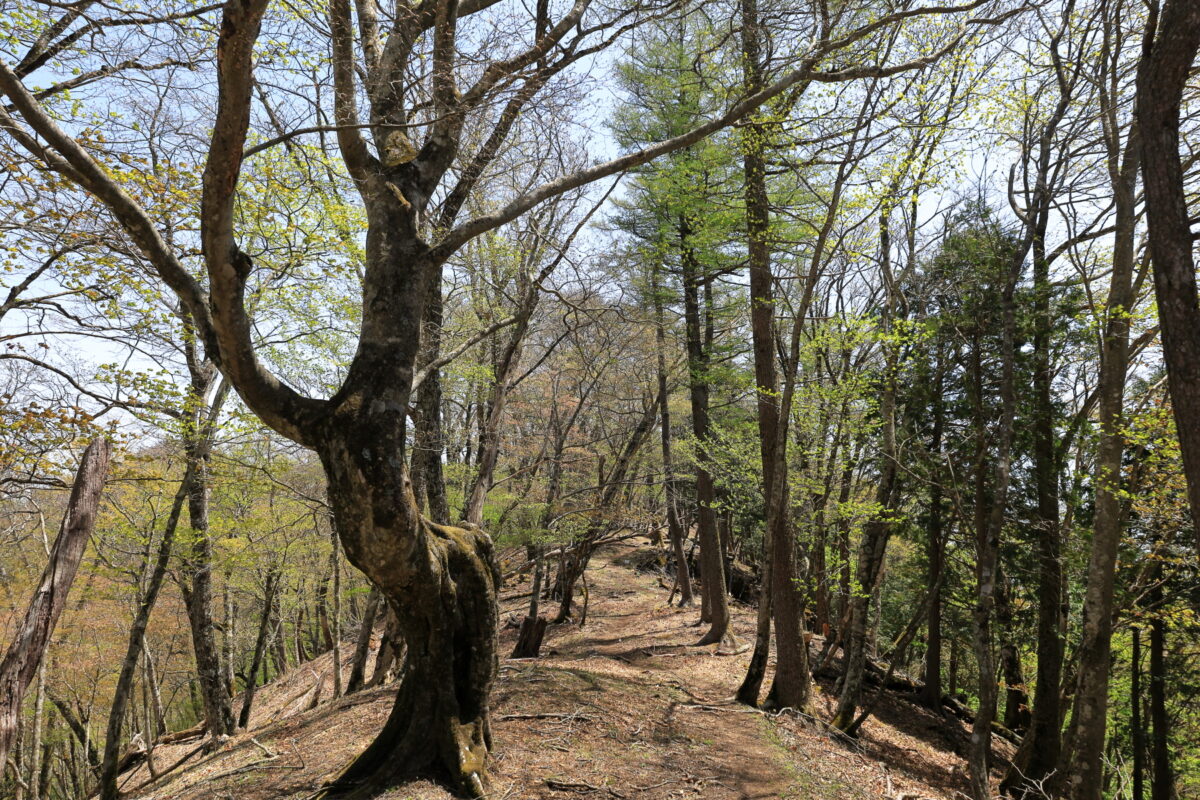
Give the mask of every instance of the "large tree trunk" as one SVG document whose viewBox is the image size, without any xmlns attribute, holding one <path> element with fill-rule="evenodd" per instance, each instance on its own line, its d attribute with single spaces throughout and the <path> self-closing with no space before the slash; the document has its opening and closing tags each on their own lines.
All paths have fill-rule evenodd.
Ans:
<svg viewBox="0 0 1200 800">
<path fill-rule="evenodd" d="M 766 512 L 762 576 L 755 646 L 748 672 L 738 692 L 738 700 L 755 706 L 768 656 L 770 621 L 773 617 L 776 631 L 776 672 L 767 705 L 807 710 L 811 684 L 807 647 L 802 630 L 800 595 L 794 580 L 794 536 L 789 525 L 790 502 L 787 478 L 788 421 L 793 382 L 789 374 L 782 399 L 779 394 L 775 352 L 773 281 L 770 244 L 770 204 L 766 181 L 765 145 L 766 129 L 761 123 L 746 129 L 743 160 L 751 299 L 751 319 L 764 502 Z M 741 0 L 744 87 L 749 94 L 758 91 L 766 84 L 762 56 L 763 33 L 756 0 Z"/>
<path fill-rule="evenodd" d="M 186 577 L 181 583 L 190 628 L 198 680 L 204 705 L 208 734 L 215 737 L 232 735 L 235 729 L 230 694 L 224 678 L 222 660 L 216 640 L 213 618 L 212 573 L 213 549 L 208 527 L 208 454 L 194 444 L 187 448 L 188 467 L 192 474 L 189 490 L 188 509 L 193 543 L 185 564 Z"/>
<path fill-rule="evenodd" d="M 106 439 L 98 438 L 92 442 L 84 452 L 59 533 L 55 541 L 45 570 L 0 666 L 0 765 L 5 764 L 16 734 L 23 696 L 39 667 L 52 633 L 65 606 L 68 593 L 94 526 L 112 446 Z"/>
<path fill-rule="evenodd" d="M 1069 796 L 1075 800 L 1099 800 L 1102 793 L 1104 745 L 1107 721 L 1115 569 L 1123 528 L 1121 473 L 1124 450 L 1123 413 L 1125 383 L 1129 360 L 1129 312 L 1133 306 L 1133 275 L 1135 267 L 1135 202 L 1137 131 L 1130 135 L 1119 180 L 1113 180 L 1116 219 L 1112 270 L 1097 387 L 1100 437 L 1094 473 L 1095 507 L 1092 543 L 1083 603 L 1082 637 L 1078 652 L 1079 666 L 1073 725 L 1075 736 L 1065 773 Z"/>
<path fill-rule="evenodd" d="M 398 780 L 419 776 L 435 777 L 465 795 L 481 796 L 488 790 L 487 759 L 490 746 L 489 697 L 497 667 L 497 571 L 490 538 L 479 530 L 438 525 L 421 518 L 411 490 L 404 453 L 408 393 L 389 368 L 347 379 L 352 388 L 320 428 L 316 446 L 327 476 L 329 499 L 345 554 L 380 590 L 398 621 L 407 650 L 395 704 L 382 733 L 330 787 L 330 793 L 367 797 Z M 385 364 L 396 358 L 408 364 L 414 363 L 413 343 L 393 338 L 404 331 L 390 331 L 378 345 Z M 363 347 L 378 346 L 365 325 Z M 420 320 L 419 310 L 413 308 L 407 319 Z"/>
<path fill-rule="evenodd" d="M 1184 90 L 1200 44 L 1200 5 L 1192 0 L 1164 0 L 1159 18 L 1151 12 L 1146 33 L 1146 54 L 1138 68 L 1136 114 L 1142 141 L 1141 153 L 1146 212 L 1157 305 L 1172 404 L 1193 518 L 1197 546 L 1200 550 L 1200 299 L 1197 294 L 1191 214 L 1185 192 L 1183 167 L 1180 156 L 1180 108 Z"/>
<path fill-rule="evenodd" d="M 413 468 L 414 493 L 419 503 L 427 508 L 430 519 L 447 524 L 451 521 L 442 462 L 444 449 L 441 406 L 442 402 L 441 371 L 431 365 L 440 357 L 443 319 L 443 301 L 440 274 L 430 285 L 422 334 L 423 360 L 427 365 L 428 373 L 417 391 L 417 398 L 414 437 Z"/>
</svg>

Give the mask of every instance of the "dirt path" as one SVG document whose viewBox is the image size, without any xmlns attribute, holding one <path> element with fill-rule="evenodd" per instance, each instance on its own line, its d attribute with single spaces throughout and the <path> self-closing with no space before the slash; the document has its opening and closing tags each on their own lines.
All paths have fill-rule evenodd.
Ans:
<svg viewBox="0 0 1200 800">
<path fill-rule="evenodd" d="M 565 795 L 552 784 L 536 787 L 536 774 L 556 775 L 551 781 L 577 784 L 579 793 L 601 790 L 596 796 L 655 798 L 698 797 L 737 800 L 799 796 L 784 750 L 770 735 L 770 725 L 762 715 L 731 703 L 730 670 L 743 670 L 749 656 L 714 656 L 714 647 L 691 647 L 703 630 L 694 626 L 696 610 L 665 607 L 666 592 L 652 575 L 635 572 L 617 562 L 637 547 L 615 545 L 598 554 L 589 573 L 589 607 L 585 627 L 559 626 L 550 628 L 538 662 L 506 661 L 497 703 L 504 745 L 495 774 L 502 787 L 507 779 L 523 788 L 513 797 L 557 798 Z M 516 618 L 524 614 L 525 597 L 504 600 L 502 610 Z M 561 719 L 506 720 L 517 713 L 579 715 Z M 510 652 L 516 633 L 507 628 L 502 636 L 502 652 Z"/>
<path fill-rule="evenodd" d="M 515 623 L 525 614 L 528 585 L 507 587 L 501 596 L 502 628 L 500 675 L 493 698 L 493 727 L 496 746 L 493 769 L 493 800 L 684 800 L 769 800 L 780 797 L 825 800 L 948 798 L 963 785 L 954 739 L 960 734 L 946 722 L 899 700 L 886 700 L 855 749 L 833 742 L 817 728 L 790 717 L 773 718 L 730 701 L 749 661 L 749 653 L 718 657 L 712 647 L 691 647 L 701 634 L 697 610 L 666 607 L 667 591 L 654 576 L 627 567 L 630 556 L 649 545 L 641 542 L 609 546 L 597 554 L 588 573 L 590 596 L 586 626 L 550 626 L 539 660 L 507 660 L 516 638 Z M 168 777 L 133 795 L 150 800 L 299 800 L 310 796 L 370 742 L 388 714 L 395 689 L 386 687 L 310 707 L 318 686 L 326 699 L 332 688 L 332 662 L 328 653 L 261 689 L 250 732 L 234 738 L 217 754 L 193 754 Z M 443 789 L 422 781 L 386 793 L 388 800 L 451 800 Z M 160 771 L 195 750 L 196 741 L 157 749 L 156 763 Z M 753 609 L 737 607 L 733 627 L 744 643 L 752 640 Z M 124 777 L 127 791 L 149 778 L 144 767 Z M 831 699 L 818 690 L 814 713 L 828 714 Z"/>
</svg>

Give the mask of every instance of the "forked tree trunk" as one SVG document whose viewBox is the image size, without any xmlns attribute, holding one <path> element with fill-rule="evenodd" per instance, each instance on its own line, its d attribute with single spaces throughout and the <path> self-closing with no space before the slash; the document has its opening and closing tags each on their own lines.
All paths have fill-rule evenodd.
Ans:
<svg viewBox="0 0 1200 800">
<path fill-rule="evenodd" d="M 84 452 L 59 533 L 56 539 L 46 568 L 0 666 L 0 765 L 5 764 L 17 731 L 22 699 L 41 662 L 53 631 L 66 603 L 67 596 L 94 526 L 112 446 L 106 440 L 98 437 Z"/>
<path fill-rule="evenodd" d="M 346 557 L 376 585 L 396 616 L 407 649 L 393 711 L 379 736 L 331 785 L 328 794 L 367 797 L 400 780 L 424 775 L 440 780 L 466 796 L 483 796 L 488 789 L 487 763 L 490 746 L 489 697 L 497 667 L 497 571 L 490 538 L 481 531 L 433 524 L 420 516 L 411 490 L 404 457 L 406 395 L 386 369 L 374 375 L 361 377 L 373 402 L 346 402 L 322 425 L 317 448 L 328 478 L 328 495 Z M 374 387 L 372 378 L 386 384 Z"/>
</svg>

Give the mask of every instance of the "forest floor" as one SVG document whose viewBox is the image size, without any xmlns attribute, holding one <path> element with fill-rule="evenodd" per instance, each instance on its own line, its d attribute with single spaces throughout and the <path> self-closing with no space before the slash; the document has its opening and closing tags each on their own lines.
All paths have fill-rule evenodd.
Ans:
<svg viewBox="0 0 1200 800">
<path fill-rule="evenodd" d="M 621 800 L 810 798 L 817 800 L 956 798 L 967 789 L 963 757 L 969 734 L 962 722 L 924 710 L 900 696 L 886 695 L 854 744 L 833 741 L 815 722 L 789 714 L 769 715 L 732 702 L 751 654 L 717 655 L 712 647 L 691 647 L 700 634 L 697 610 L 666 607 L 666 590 L 657 575 L 626 566 L 650 543 L 635 539 L 598 551 L 588 572 L 590 595 L 586 624 L 549 626 L 539 660 L 504 659 L 493 697 L 494 751 L 492 797 L 498 800 Z M 259 689 L 249 731 L 234 737 L 214 753 L 199 752 L 200 739 L 155 748 L 154 761 L 159 773 L 191 754 L 180 766 L 138 790 L 150 777 L 145 765 L 122 776 L 123 790 L 142 800 L 299 800 L 311 796 L 371 741 L 388 715 L 395 688 L 382 687 L 313 706 L 313 694 L 332 695 L 332 653 L 327 653 Z M 528 582 L 504 587 L 501 603 L 500 653 L 511 652 L 528 599 Z M 452 796 L 437 786 L 420 781 L 384 794 L 386 800 L 447 800 Z M 744 644 L 753 641 L 754 609 L 734 604 L 735 631 Z M 819 720 L 830 718 L 834 702 L 829 685 L 820 685 L 812 711 Z M 1011 756 L 1011 746 L 997 740 L 997 757 Z M 343 674 L 348 671 L 351 645 L 343 647 Z"/>
</svg>

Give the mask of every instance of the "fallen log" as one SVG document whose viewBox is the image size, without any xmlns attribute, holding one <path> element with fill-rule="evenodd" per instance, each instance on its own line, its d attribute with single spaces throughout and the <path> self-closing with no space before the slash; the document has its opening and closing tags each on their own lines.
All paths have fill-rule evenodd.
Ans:
<svg viewBox="0 0 1200 800">
<path fill-rule="evenodd" d="M 173 744 L 201 736 L 207 731 L 207 724 L 204 720 L 190 728 L 180 731 L 170 732 L 159 737 L 155 742 L 156 746 L 163 745 Z"/>
</svg>

